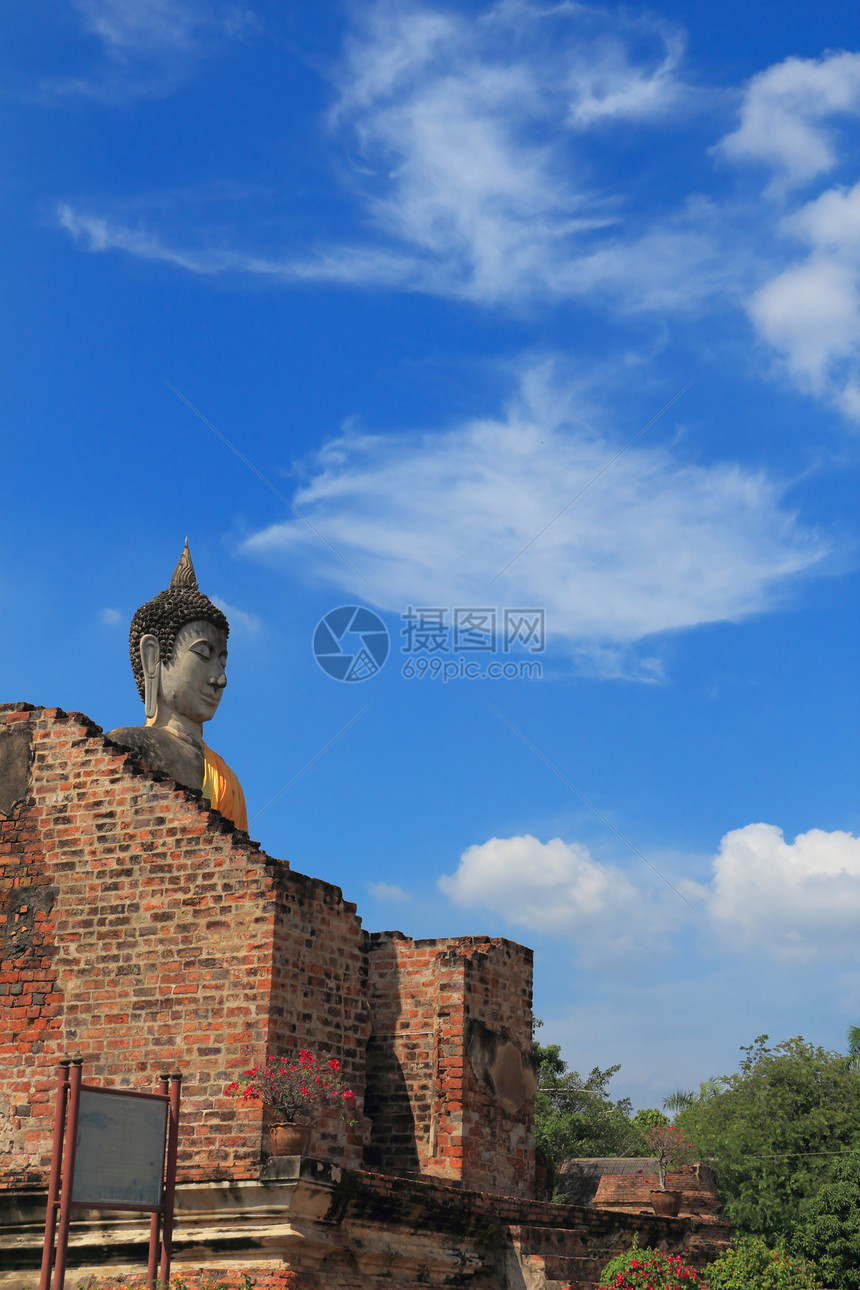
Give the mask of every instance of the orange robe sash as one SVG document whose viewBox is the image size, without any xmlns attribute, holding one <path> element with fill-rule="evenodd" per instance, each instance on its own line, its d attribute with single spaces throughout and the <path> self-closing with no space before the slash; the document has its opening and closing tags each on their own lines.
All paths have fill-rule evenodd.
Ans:
<svg viewBox="0 0 860 1290">
<path fill-rule="evenodd" d="M 247 832 L 248 826 L 247 812 L 243 791 L 236 775 L 221 757 L 204 744 L 204 776 L 202 788 L 203 795 L 210 800 L 212 808 L 218 811 L 238 828 Z"/>
</svg>

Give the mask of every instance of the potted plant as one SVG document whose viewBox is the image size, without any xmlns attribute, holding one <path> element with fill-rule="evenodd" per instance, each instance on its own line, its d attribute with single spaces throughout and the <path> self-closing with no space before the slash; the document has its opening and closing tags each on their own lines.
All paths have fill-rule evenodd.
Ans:
<svg viewBox="0 0 860 1290">
<path fill-rule="evenodd" d="M 301 1155 L 306 1154 L 315 1117 L 321 1111 L 332 1110 L 350 1125 L 355 1123 L 355 1093 L 344 1084 L 339 1059 L 320 1060 L 304 1048 L 294 1056 L 270 1057 L 265 1064 L 245 1071 L 245 1082 L 235 1081 L 228 1085 L 225 1092 L 244 1101 L 261 1101 L 269 1113 L 266 1148 L 268 1155 Z"/>
<path fill-rule="evenodd" d="M 649 1146 L 652 1155 L 656 1158 L 659 1177 L 659 1189 L 650 1191 L 651 1204 L 656 1214 L 664 1216 L 677 1216 L 681 1206 L 682 1194 L 679 1190 L 669 1190 L 666 1185 L 670 1166 L 676 1167 L 692 1162 L 694 1149 L 692 1144 L 684 1139 L 679 1130 L 670 1125 L 651 1126 L 648 1136 Z"/>
</svg>

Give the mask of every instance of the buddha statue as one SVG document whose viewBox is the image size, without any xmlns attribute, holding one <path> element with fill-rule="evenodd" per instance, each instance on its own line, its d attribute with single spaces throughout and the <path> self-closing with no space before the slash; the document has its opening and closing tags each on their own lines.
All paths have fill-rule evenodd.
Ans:
<svg viewBox="0 0 860 1290">
<path fill-rule="evenodd" d="M 132 669 L 145 710 L 144 726 L 119 728 L 108 732 L 108 737 L 182 785 L 201 792 L 224 817 L 246 832 L 248 827 L 244 795 L 235 773 L 203 742 L 202 725 L 215 715 L 226 683 L 228 622 L 221 610 L 199 591 L 187 541 L 168 588 L 138 609 L 132 620 L 129 639 Z"/>
</svg>

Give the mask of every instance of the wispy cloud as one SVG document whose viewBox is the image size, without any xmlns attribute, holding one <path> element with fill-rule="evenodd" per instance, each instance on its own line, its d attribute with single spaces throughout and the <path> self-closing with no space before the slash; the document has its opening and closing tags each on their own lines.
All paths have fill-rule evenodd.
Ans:
<svg viewBox="0 0 860 1290">
<path fill-rule="evenodd" d="M 856 189 L 820 186 L 825 175 L 832 186 L 850 152 L 845 129 L 860 113 L 860 53 L 838 52 L 815 59 L 790 58 L 761 72 L 734 95 L 691 86 L 679 30 L 648 16 L 533 0 L 499 0 L 475 14 L 407 0 L 378 0 L 355 8 L 352 27 L 332 76 L 335 100 L 327 118 L 334 149 L 340 147 L 339 195 L 351 199 L 351 227 L 326 230 L 324 207 L 312 241 L 290 251 L 236 244 L 233 220 L 207 219 L 205 236 L 183 210 L 156 223 L 66 200 L 57 209 L 57 223 L 91 252 L 117 251 L 198 274 L 245 274 L 279 283 L 318 282 L 418 291 L 513 310 L 527 310 L 542 302 L 571 301 L 610 316 L 745 309 L 749 325 L 793 384 L 860 420 L 860 283 L 856 242 Z M 80 0 L 83 15 L 116 64 L 160 50 L 185 61 L 240 22 L 235 5 L 211 10 L 154 0 Z M 711 193 L 659 190 L 635 164 L 620 170 L 608 159 L 620 128 L 682 148 L 681 133 L 697 112 L 725 115 L 734 100 L 738 121 L 715 145 Z M 735 168 L 733 196 L 725 193 L 726 164 Z"/>
<path fill-rule="evenodd" d="M 262 628 L 262 621 L 257 615 L 246 612 L 233 605 L 217 595 L 213 595 L 212 600 L 224 613 L 227 618 L 232 630 L 237 630 L 248 636 L 256 636 Z"/>
<path fill-rule="evenodd" d="M 621 443 L 604 429 L 609 415 L 596 407 L 586 390 L 564 388 L 547 364 L 527 367 L 515 397 L 500 415 L 476 419 L 433 434 L 396 437 L 349 434 L 324 448 L 295 501 L 371 581 L 378 606 L 398 613 L 407 605 L 484 604 L 487 584 L 612 457 Z M 826 539 L 803 527 L 783 501 L 778 481 L 729 463 L 705 467 L 688 464 L 668 449 L 641 444 L 620 458 L 498 581 L 492 590 L 506 604 L 545 606 L 550 639 L 577 648 L 624 647 L 654 634 L 721 620 L 736 620 L 778 602 L 786 579 L 811 567 L 827 553 Z M 295 551 L 302 549 L 302 567 L 354 592 L 347 568 L 337 569 L 301 526 L 287 519 L 253 534 L 244 543 L 245 552 L 295 564 Z"/>
<path fill-rule="evenodd" d="M 245 272 L 278 278 L 396 286 L 468 299 L 484 304 L 587 295 L 597 289 L 650 308 L 701 296 L 700 280 L 726 274 L 708 230 L 685 209 L 669 215 L 670 227 L 625 230 L 624 195 L 608 189 L 580 147 L 582 140 L 622 124 L 656 122 L 693 95 L 679 76 L 683 42 L 678 32 L 655 20 L 614 18 L 581 5 L 500 2 L 477 15 L 460 15 L 421 4 L 377 3 L 361 8 L 334 79 L 338 98 L 328 120 L 350 163 L 340 172 L 356 203 L 356 235 L 351 239 L 318 243 L 300 255 L 262 255 L 162 234 L 66 202 L 59 223 L 94 251 L 114 249 L 202 273 Z"/>
<path fill-rule="evenodd" d="M 84 30 L 100 42 L 102 58 L 87 75 L 42 81 L 40 91 L 44 97 L 77 95 L 110 102 L 133 99 L 143 95 L 170 93 L 198 64 L 201 59 L 225 42 L 255 32 L 257 23 L 250 7 L 225 0 L 203 3 L 199 0 L 70 0 Z"/>
<path fill-rule="evenodd" d="M 368 882 L 365 887 L 370 896 L 381 903 L 388 903 L 403 904 L 411 902 L 412 896 L 399 886 L 382 881 Z"/>
</svg>

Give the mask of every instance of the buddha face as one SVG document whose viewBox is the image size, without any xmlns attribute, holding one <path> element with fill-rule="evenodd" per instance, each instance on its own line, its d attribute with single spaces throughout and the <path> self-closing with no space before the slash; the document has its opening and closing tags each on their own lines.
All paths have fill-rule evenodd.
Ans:
<svg viewBox="0 0 860 1290">
<path fill-rule="evenodd" d="M 226 683 L 227 639 L 225 632 L 203 619 L 184 625 L 177 634 L 170 662 L 162 660 L 159 693 L 159 710 L 163 701 L 166 708 L 196 723 L 205 722 L 214 716 Z"/>
</svg>

